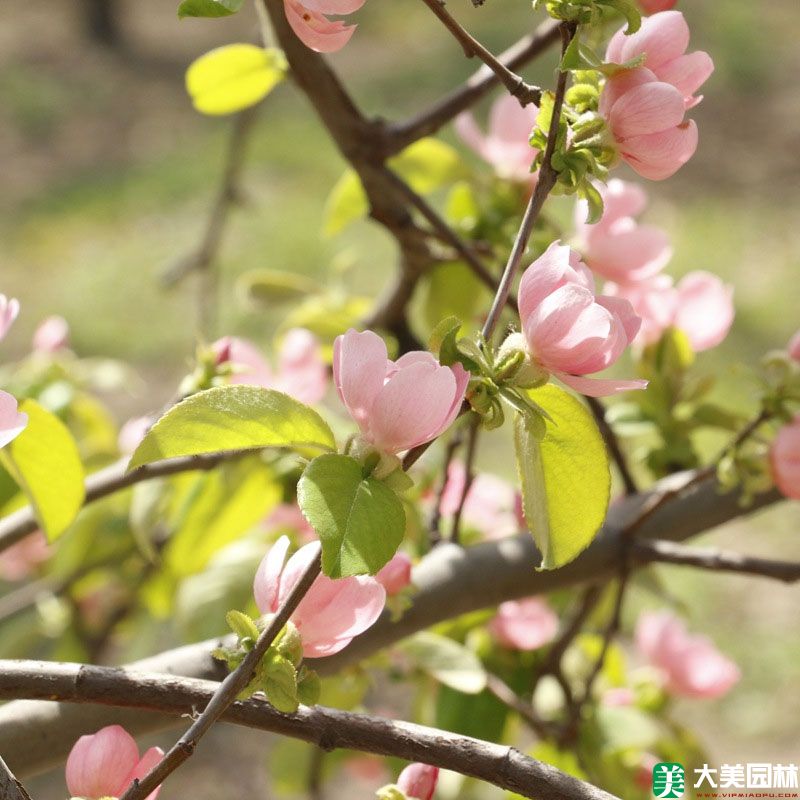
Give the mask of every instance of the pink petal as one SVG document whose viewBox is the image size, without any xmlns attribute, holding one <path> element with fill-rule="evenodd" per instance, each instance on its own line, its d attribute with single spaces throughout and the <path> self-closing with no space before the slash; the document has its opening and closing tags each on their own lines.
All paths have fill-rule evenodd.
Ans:
<svg viewBox="0 0 800 800">
<path fill-rule="evenodd" d="M 322 14 L 311 10 L 296 0 L 284 0 L 284 7 L 287 20 L 297 36 L 306 46 L 315 51 L 326 53 L 338 51 L 348 43 L 355 30 L 356 25 L 348 26 L 342 22 L 330 20 Z"/>
<path fill-rule="evenodd" d="M 413 763 L 404 768 L 400 774 L 396 784 L 410 800 L 430 800 L 433 796 L 438 782 L 439 768 L 421 763 Z"/>
<path fill-rule="evenodd" d="M 378 335 L 370 331 L 359 333 L 352 329 L 335 339 L 334 346 L 333 369 L 334 379 L 340 398 L 357 424 L 364 430 L 374 402 L 383 386 L 386 375 L 388 357 L 385 343 Z"/>
<path fill-rule="evenodd" d="M 800 329 L 791 338 L 787 346 L 787 352 L 792 359 L 800 362 Z"/>
<path fill-rule="evenodd" d="M 489 118 L 489 136 L 500 142 L 513 145 L 521 143 L 527 145 L 538 115 L 538 109 L 534 104 L 529 104 L 523 107 L 516 98 L 509 94 L 505 93 L 492 105 Z"/>
<path fill-rule="evenodd" d="M 685 114 L 683 95 L 674 87 L 667 83 L 657 81 L 636 86 L 620 96 L 611 109 L 609 116 L 609 123 L 617 140 L 624 140 L 630 137 L 658 133 L 674 127 L 681 123 Z"/>
<path fill-rule="evenodd" d="M 254 385 L 269 388 L 273 387 L 274 377 L 270 366 L 257 346 L 252 342 L 243 338 L 226 336 L 213 343 L 211 347 L 216 355 L 218 364 L 229 364 L 234 369 L 229 381 L 234 384 Z"/>
<path fill-rule="evenodd" d="M 604 211 L 601 224 L 607 225 L 623 217 L 633 217 L 639 215 L 645 208 L 647 204 L 647 196 L 644 189 L 638 184 L 616 178 L 612 178 L 605 187 L 600 189 L 604 202 Z"/>
<path fill-rule="evenodd" d="M 625 39 L 621 49 L 622 63 L 646 53 L 645 66 L 649 69 L 655 71 L 661 66 L 685 53 L 689 43 L 690 30 L 681 11 L 666 11 L 651 16 L 643 21 L 640 30 Z"/>
<path fill-rule="evenodd" d="M 633 380 L 599 379 L 557 373 L 556 377 L 569 387 L 581 394 L 592 397 L 600 397 L 609 396 L 627 391 L 646 389 L 648 381 L 644 380 Z"/>
<path fill-rule="evenodd" d="M 329 14 L 336 15 L 344 15 L 352 13 L 361 8 L 364 4 L 365 0 L 304 0 L 303 5 L 310 10 L 325 15 Z"/>
<path fill-rule="evenodd" d="M 489 632 L 504 646 L 523 651 L 530 651 L 540 648 L 554 639 L 558 631 L 558 618 L 545 600 L 536 597 L 515 601 L 508 601 L 500 604 L 497 615 L 489 622 Z"/>
<path fill-rule="evenodd" d="M 524 320 L 529 317 L 539 304 L 561 284 L 565 272 L 569 266 L 570 254 L 570 248 L 557 241 L 551 244 L 544 253 L 531 264 L 525 271 L 522 276 L 519 287 L 519 311 L 520 319 Z"/>
<path fill-rule="evenodd" d="M 635 631 L 635 640 L 637 648 L 650 663 L 657 664 L 662 651 L 661 645 L 662 641 L 681 641 L 686 635 L 685 627 L 680 619 L 668 612 L 663 611 L 659 612 L 643 612 L 638 618 Z"/>
<path fill-rule="evenodd" d="M 93 799 L 111 796 L 117 796 L 120 788 L 139 761 L 138 748 L 134 739 L 120 725 L 112 725 L 104 728 L 94 734 L 80 737 L 70 752 L 66 765 L 66 782 L 71 795 Z"/>
<path fill-rule="evenodd" d="M 653 226 L 632 224 L 629 229 L 618 233 L 614 227 L 609 231 L 601 231 L 589 237 L 586 255 L 586 261 L 595 272 L 613 281 L 622 282 L 643 280 L 657 274 L 669 262 L 672 252 L 668 235 L 662 230 Z"/>
<path fill-rule="evenodd" d="M 451 413 L 458 387 L 454 371 L 448 368 L 419 362 L 410 365 L 396 372 L 383 387 L 373 405 L 369 419 L 369 437 L 374 444 L 387 452 L 394 453 L 411 448 L 435 437 Z"/>
<path fill-rule="evenodd" d="M 659 79 L 676 87 L 684 97 L 686 106 L 690 107 L 695 105 L 693 97 L 694 93 L 701 87 L 714 71 L 714 63 L 710 56 L 705 51 L 698 51 L 678 57 L 660 67 L 656 73 Z"/>
<path fill-rule="evenodd" d="M 471 112 L 465 111 L 458 115 L 454 121 L 454 125 L 456 132 L 461 139 L 480 156 L 485 158 L 485 138 L 476 121 L 475 118 Z"/>
<path fill-rule="evenodd" d="M 0 447 L 4 447 L 16 438 L 25 428 L 28 422 L 28 418 L 27 414 L 18 411 L 18 404 L 16 399 L 11 395 L 0 389 Z"/>
<path fill-rule="evenodd" d="M 659 82 L 657 76 L 650 70 L 643 67 L 624 71 L 606 81 L 602 89 L 599 104 L 599 112 L 604 118 L 608 119 L 610 111 L 618 99 L 634 88 L 644 85 Z"/>
<path fill-rule="evenodd" d="M 8 331 L 19 314 L 20 309 L 20 305 L 18 300 L 14 298 L 9 299 L 4 295 L 0 293 L 0 341 L 4 338 Z"/>
<path fill-rule="evenodd" d="M 770 461 L 773 477 L 778 488 L 786 497 L 800 500 L 800 414 L 793 421 L 782 426 L 775 437 L 770 450 Z"/>
<path fill-rule="evenodd" d="M 146 776 L 164 757 L 164 751 L 158 747 L 152 747 L 146 751 L 138 763 L 120 786 L 116 795 L 120 797 L 135 779 L 140 779 Z M 158 786 L 153 792 L 149 794 L 145 800 L 156 800 L 162 787 Z"/>
<path fill-rule="evenodd" d="M 639 3 L 645 13 L 652 14 L 662 11 L 668 10 L 676 6 L 677 0 L 639 0 Z"/>
<path fill-rule="evenodd" d="M 286 563 L 280 577 L 280 584 L 277 599 L 277 607 L 283 604 L 293 589 L 319 553 L 320 544 L 317 540 L 305 545 L 295 552 Z"/>
<path fill-rule="evenodd" d="M 639 175 L 652 180 L 662 180 L 671 176 L 692 157 L 697 147 L 698 141 L 697 127 L 692 119 L 680 125 L 664 132 L 633 137 L 625 141 L 621 149 L 622 156 Z"/>
<path fill-rule="evenodd" d="M 733 288 L 723 283 L 717 276 L 707 272 L 698 271 L 687 274 L 678 284 L 678 305 L 674 325 L 686 333 L 694 350 L 698 352 L 710 349 L 718 345 L 727 335 L 732 325 L 735 313 L 732 297 Z"/>
<path fill-rule="evenodd" d="M 281 577 L 287 552 L 290 545 L 289 538 L 284 535 L 275 542 L 262 560 L 256 572 L 254 580 L 254 594 L 257 605 L 262 614 L 274 613 L 278 607 L 278 599 L 281 587 Z"/>
<path fill-rule="evenodd" d="M 296 328 L 288 331 L 282 342 L 278 357 L 279 367 L 275 388 L 288 394 L 303 403 L 312 404 L 319 402 L 324 396 L 327 389 L 328 379 L 327 365 L 322 358 L 319 342 L 311 332 L 305 329 Z"/>
<path fill-rule="evenodd" d="M 399 551 L 392 558 L 376 575 L 375 578 L 384 588 L 388 596 L 392 596 L 397 594 L 409 585 L 411 581 L 412 565 L 411 559 L 406 553 Z"/>
<path fill-rule="evenodd" d="M 456 383 L 456 387 L 452 402 L 449 410 L 433 435 L 438 436 L 450 427 L 458 415 L 463 404 L 466 391 L 471 375 L 462 365 L 457 363 L 450 367 L 455 377 Z"/>
<path fill-rule="evenodd" d="M 623 326 L 628 343 L 632 342 L 638 333 L 641 326 L 642 320 L 636 313 L 630 302 L 624 298 L 601 295 L 596 298 L 596 302 L 609 310 L 620 321 Z"/>
<path fill-rule="evenodd" d="M 34 334 L 32 345 L 34 350 L 39 353 L 52 354 L 57 352 L 67 347 L 69 336 L 69 326 L 66 320 L 60 316 L 52 316 L 45 319 L 37 328 Z"/>
</svg>

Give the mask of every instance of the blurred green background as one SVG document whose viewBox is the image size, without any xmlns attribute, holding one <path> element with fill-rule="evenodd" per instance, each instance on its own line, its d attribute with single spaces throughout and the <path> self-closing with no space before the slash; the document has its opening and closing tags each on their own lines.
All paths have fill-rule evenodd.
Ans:
<svg viewBox="0 0 800 800">
<path fill-rule="evenodd" d="M 16 328 L 3 344 L 4 359 L 23 354 L 39 319 L 57 312 L 68 319 L 77 353 L 121 357 L 133 363 L 146 382 L 110 399 L 121 418 L 154 408 L 171 395 L 197 340 L 196 288 L 191 281 L 165 292 L 159 276 L 198 243 L 221 171 L 230 120 L 204 118 L 194 112 L 183 88 L 183 73 L 190 60 L 216 45 L 255 38 L 253 8 L 227 20 L 177 20 L 173 2 L 142 0 L 119 2 L 120 45 L 112 48 L 91 40 L 80 4 L 47 0 L 18 5 L 0 30 L 0 292 L 20 298 L 23 310 Z M 754 387 L 738 364 L 753 363 L 764 350 L 782 345 L 800 322 L 797 281 L 800 264 L 800 98 L 797 0 L 701 2 L 679 3 L 693 27 L 692 47 L 710 51 L 717 65 L 701 106 L 692 112 L 701 130 L 699 153 L 673 180 L 651 185 L 648 218 L 669 229 L 676 246 L 672 274 L 707 268 L 736 285 L 737 320 L 725 344 L 698 359 L 699 371 L 720 371 L 723 400 L 746 410 Z M 249 146 L 244 182 L 247 204 L 235 213 L 225 235 L 221 258 L 220 333 L 243 332 L 266 343 L 281 316 L 254 312 L 235 300 L 236 276 L 257 266 L 323 277 L 334 262 L 351 264 L 347 279 L 361 294 L 376 295 L 393 272 L 395 249 L 383 232 L 365 221 L 334 240 L 319 233 L 325 197 L 345 165 L 300 94 L 287 82 L 266 100 Z M 664 578 L 677 595 L 692 598 L 690 621 L 741 663 L 745 678 L 723 701 L 679 704 L 679 717 L 695 725 L 717 762 L 798 760 L 800 705 L 800 590 L 754 580 L 663 569 Z M 399 119 L 452 87 L 475 69 L 420 2 L 371 0 L 358 15 L 359 29 L 350 45 L 332 60 L 367 113 Z M 800 512 L 786 504 L 709 535 L 708 540 L 755 554 L 800 558 Z M 525 0 L 489 0 L 478 10 L 467 0 L 454 0 L 447 6 L 490 47 L 499 52 L 533 24 L 530 8 Z M 534 81 L 551 81 L 553 54 L 525 73 Z"/>
</svg>

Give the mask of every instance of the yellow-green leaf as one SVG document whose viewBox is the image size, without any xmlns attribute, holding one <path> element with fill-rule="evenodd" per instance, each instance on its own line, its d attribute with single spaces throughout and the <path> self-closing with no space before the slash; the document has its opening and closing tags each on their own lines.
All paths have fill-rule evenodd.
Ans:
<svg viewBox="0 0 800 800">
<path fill-rule="evenodd" d="M 82 507 L 84 496 L 84 471 L 76 444 L 69 430 L 57 417 L 29 398 L 20 404 L 20 410 L 28 415 L 28 424 L 23 432 L 0 452 L 3 465 L 27 496 L 42 530 L 51 541 L 61 535 L 73 521 Z"/>
<path fill-rule="evenodd" d="M 285 77 L 288 67 L 283 51 L 275 48 L 266 49 L 249 44 L 231 44 L 213 50 L 196 59 L 189 67 L 186 73 L 186 87 L 196 109 L 203 113 L 211 115 L 226 115 L 245 109 L 259 102 Z"/>
<path fill-rule="evenodd" d="M 542 556 L 542 569 L 554 569 L 570 562 L 590 544 L 602 525 L 608 509 L 611 481 L 609 462 L 604 443 L 591 414 L 574 396 L 554 385 L 548 385 L 528 393 L 530 397 L 549 414 L 544 438 L 539 442 L 536 425 L 530 424 L 526 414 L 518 414 L 515 423 L 515 440 L 518 469 L 521 481 L 525 518 Z"/>
<path fill-rule="evenodd" d="M 283 393 L 254 386 L 233 385 L 213 388 L 194 394 L 171 408 L 148 432 L 131 458 L 129 470 L 162 459 L 210 453 L 271 447 L 310 448 L 325 451 L 335 450 L 335 439 L 328 425 L 316 411 Z"/>
</svg>

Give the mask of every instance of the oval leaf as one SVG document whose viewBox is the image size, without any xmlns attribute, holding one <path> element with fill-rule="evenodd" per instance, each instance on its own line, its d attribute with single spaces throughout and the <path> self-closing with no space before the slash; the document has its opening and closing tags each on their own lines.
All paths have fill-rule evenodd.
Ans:
<svg viewBox="0 0 800 800">
<path fill-rule="evenodd" d="M 465 694 L 478 694 L 485 688 L 487 678 L 485 670 L 480 660 L 474 652 L 463 645 L 449 638 L 424 630 L 408 638 L 398 646 L 409 657 L 418 668 L 429 674 L 443 684 Z"/>
<path fill-rule="evenodd" d="M 266 49 L 248 44 L 232 44 L 212 50 L 194 61 L 186 71 L 186 87 L 196 109 L 202 113 L 213 115 L 223 115 L 233 113 L 252 106 L 264 98 L 285 76 L 288 66 L 282 51 L 274 48 Z"/>
<path fill-rule="evenodd" d="M 603 524 L 609 504 L 611 480 L 609 461 L 603 440 L 591 414 L 579 400 L 557 386 L 547 385 L 528 394 L 550 417 L 543 440 L 537 440 L 537 426 L 531 423 L 526 414 L 518 414 L 515 423 L 515 440 L 518 470 L 521 480 L 525 518 L 542 556 L 541 569 L 555 569 L 571 561 L 588 546 Z"/>
<path fill-rule="evenodd" d="M 327 424 L 316 411 L 281 392 L 250 386 L 234 385 L 209 389 L 193 395 L 171 408 L 148 432 L 131 458 L 129 469 L 163 459 L 236 450 L 255 449 L 270 447 L 315 448 L 321 450 L 335 449 L 334 435 Z"/>
<path fill-rule="evenodd" d="M 82 507 L 84 496 L 84 472 L 77 446 L 69 430 L 58 418 L 34 401 L 29 399 L 21 403 L 19 409 L 28 415 L 28 424 L 23 432 L 0 452 L 3 464 L 28 498 L 41 528 L 50 541 L 61 535 L 73 521 Z"/>
<path fill-rule="evenodd" d="M 390 560 L 401 543 L 405 530 L 405 514 L 401 502 L 393 491 L 383 483 L 371 477 L 364 477 L 361 464 L 351 457 L 342 455 L 323 455 L 311 461 L 302 475 L 297 487 L 298 502 L 304 515 L 320 537 L 322 548 L 322 567 L 325 574 L 333 579 L 362 574 L 375 574 Z"/>
<path fill-rule="evenodd" d="M 180 4 L 178 10 L 178 18 L 191 17 L 199 17 L 214 18 L 232 15 L 240 10 L 243 4 L 244 0 L 183 0 Z"/>
</svg>

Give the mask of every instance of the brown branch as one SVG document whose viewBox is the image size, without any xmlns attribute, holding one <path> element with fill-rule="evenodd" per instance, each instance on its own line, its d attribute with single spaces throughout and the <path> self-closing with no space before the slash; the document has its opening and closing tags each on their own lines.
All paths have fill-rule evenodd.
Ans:
<svg viewBox="0 0 800 800">
<path fill-rule="evenodd" d="M 410 120 L 387 125 L 387 143 L 389 147 L 389 154 L 395 154 L 420 138 L 433 134 L 459 114 L 475 104 L 500 82 L 497 76 L 488 66 L 484 65 L 462 85 Z M 515 70 L 540 55 L 560 40 L 559 24 L 549 19 L 533 33 L 523 38 L 499 56 L 499 60 L 510 70 Z"/>
<path fill-rule="evenodd" d="M 303 740 L 328 751 L 343 748 L 427 763 L 459 772 L 535 800 L 618 800 L 614 796 L 508 747 L 415 724 L 321 707 L 302 707 L 294 714 L 282 714 L 262 699 L 233 702 L 222 715 L 226 721 Z M 124 669 L 34 661 L 0 661 L 0 698 L 28 697 L 82 704 L 88 703 L 147 710 L 175 716 L 191 714 L 195 708 L 207 705 L 220 689 L 218 683 L 162 674 L 130 672 Z"/>
<path fill-rule="evenodd" d="M 536 222 L 547 197 L 556 183 L 558 174 L 551 164 L 556 144 L 568 75 L 564 70 L 559 72 L 547 142 L 537 183 L 529 202 L 502 277 L 493 303 L 482 330 L 483 337 L 487 340 L 491 339 L 511 290 L 512 285 Z M 570 23 L 562 23 L 559 27 L 562 39 L 562 53 L 566 50 L 576 30 L 575 25 Z M 437 0 L 426 0 L 426 2 L 437 2 Z"/>
<path fill-rule="evenodd" d="M 469 427 L 467 433 L 467 443 L 464 461 L 465 479 L 459 502 L 453 517 L 451 530 L 450 541 L 456 544 L 460 543 L 460 532 L 461 520 L 465 503 L 475 479 L 474 465 L 477 449 L 477 443 L 481 419 L 476 415 L 471 415 L 475 417 L 469 421 Z"/>
<path fill-rule="evenodd" d="M 457 451 L 463 442 L 463 429 L 458 429 L 451 438 L 446 447 L 444 457 L 442 462 L 441 481 L 435 495 L 435 499 L 428 527 L 431 546 L 436 546 L 441 540 L 441 505 L 449 480 L 449 469 Z"/>
<path fill-rule="evenodd" d="M 631 543 L 631 557 L 637 563 L 643 564 L 652 562 L 686 566 L 717 572 L 728 572 L 774 579 L 787 583 L 794 583 L 800 580 L 800 563 L 760 558 L 711 548 L 695 548 L 667 541 L 655 540 L 653 541 L 635 541 Z"/>
<path fill-rule="evenodd" d="M 630 495 L 635 494 L 638 489 L 627 463 L 627 460 L 623 452 L 618 438 L 607 420 L 604 406 L 597 398 L 587 396 L 585 399 L 594 417 L 608 451 L 619 473 L 624 485 L 625 494 Z"/>
<path fill-rule="evenodd" d="M 460 44 L 467 58 L 478 57 L 491 70 L 512 96 L 516 97 L 522 106 L 532 103 L 539 103 L 541 99 L 541 89 L 526 83 L 523 79 L 509 68 L 461 26 L 445 8 L 445 3 L 441 0 L 422 0 L 439 19 Z"/>
<path fill-rule="evenodd" d="M 30 796 L 23 786 L 16 778 L 5 762 L 0 756 L 0 800 L 31 800 Z"/>
<path fill-rule="evenodd" d="M 186 732 L 155 767 L 143 778 L 135 780 L 119 800 L 143 800 L 162 784 L 164 780 L 192 755 L 199 741 L 222 716 L 251 681 L 256 669 L 270 646 L 286 624 L 290 617 L 321 572 L 321 551 L 318 547 L 317 556 L 308 566 L 279 609 L 262 632 L 251 650 L 239 666 L 226 677 L 216 688 L 203 711 Z"/>
<path fill-rule="evenodd" d="M 190 471 L 209 471 L 224 462 L 240 459 L 254 451 L 229 451 L 221 453 L 189 456 L 152 463 L 127 472 L 128 458 L 124 458 L 88 477 L 85 482 L 85 492 L 84 507 L 100 499 L 144 481 Z M 0 520 L 0 552 L 15 544 L 31 533 L 39 529 L 39 525 L 32 507 L 26 506 Z"/>
</svg>

